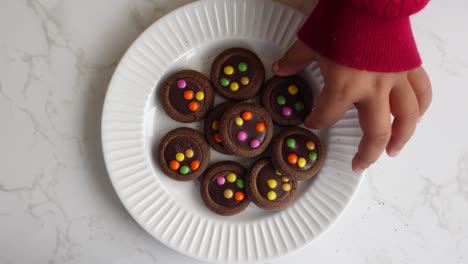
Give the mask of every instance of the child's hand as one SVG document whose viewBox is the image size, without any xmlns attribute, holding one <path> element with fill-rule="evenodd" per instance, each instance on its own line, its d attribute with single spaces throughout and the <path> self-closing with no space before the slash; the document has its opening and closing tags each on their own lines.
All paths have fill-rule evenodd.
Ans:
<svg viewBox="0 0 468 264">
<path fill-rule="evenodd" d="M 323 128 L 331 126 L 339 120 L 350 106 L 354 103 L 359 113 L 360 126 L 364 132 L 357 152 L 352 162 L 353 171 L 360 172 L 374 163 L 385 149 L 389 156 L 396 156 L 413 134 L 417 123 L 430 104 L 432 97 L 431 84 L 425 70 L 421 67 L 405 72 L 388 73 L 370 72 L 339 65 L 323 57 L 318 56 L 307 46 L 298 39 L 279 61 L 273 64 L 273 71 L 278 75 L 292 75 L 302 70 L 314 60 L 318 61 L 325 83 L 322 92 L 317 101 L 314 111 L 309 114 L 305 121 L 305 126 L 313 128 Z M 392 124 L 390 115 L 395 116 Z"/>
</svg>

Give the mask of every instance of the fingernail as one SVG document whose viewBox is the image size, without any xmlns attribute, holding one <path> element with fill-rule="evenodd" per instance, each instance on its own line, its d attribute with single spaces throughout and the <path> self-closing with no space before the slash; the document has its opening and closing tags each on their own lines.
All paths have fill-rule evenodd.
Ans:
<svg viewBox="0 0 468 264">
<path fill-rule="evenodd" d="M 400 151 L 391 151 L 389 154 L 390 157 L 395 157 L 399 155 L 400 153 Z"/>
<path fill-rule="evenodd" d="M 354 168 L 353 171 L 358 174 L 362 173 L 364 170 L 363 168 Z"/>
<path fill-rule="evenodd" d="M 278 62 L 274 62 L 274 63 L 272 67 L 273 72 L 276 73 L 277 73 L 279 69 L 279 66 Z"/>
</svg>

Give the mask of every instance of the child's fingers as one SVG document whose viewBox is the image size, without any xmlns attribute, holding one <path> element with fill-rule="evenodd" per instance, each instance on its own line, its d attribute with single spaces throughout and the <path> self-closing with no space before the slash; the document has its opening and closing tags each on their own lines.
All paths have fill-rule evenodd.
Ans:
<svg viewBox="0 0 468 264">
<path fill-rule="evenodd" d="M 417 121 L 420 113 L 417 99 L 410 84 L 408 82 L 393 88 L 390 95 L 390 103 L 391 111 L 394 117 L 392 128 L 392 135 L 386 149 L 389 156 L 396 156 L 401 150 L 413 134 L 416 128 Z"/>
<path fill-rule="evenodd" d="M 360 172 L 368 167 L 377 160 L 380 155 L 382 154 L 386 147 L 391 135 L 391 126 L 389 102 L 388 98 L 377 99 L 372 98 L 362 103 L 356 104 L 359 114 L 359 119 L 361 127 L 363 131 L 363 136 L 359 145 L 358 151 L 354 157 L 352 163 L 353 170 L 356 172 Z"/>
<path fill-rule="evenodd" d="M 429 78 L 425 70 L 421 66 L 419 68 L 412 70 L 408 73 L 408 80 L 412 87 L 416 96 L 419 106 L 419 115 L 420 117 L 425 113 L 429 106 L 431 102 L 432 98 L 432 94 L 431 83 Z"/>
<path fill-rule="evenodd" d="M 306 118 L 304 122 L 305 126 L 312 128 L 322 128 L 331 126 L 335 123 L 342 117 L 345 112 L 353 103 L 352 98 L 346 95 L 328 87 L 324 87 L 317 101 L 315 108 Z"/>
<path fill-rule="evenodd" d="M 314 55 L 312 50 L 300 40 L 296 40 L 294 43 L 285 54 L 282 58 L 272 64 L 272 70 L 276 75 L 283 76 L 287 76 L 295 74 L 299 72 L 309 65 L 314 59 Z"/>
</svg>

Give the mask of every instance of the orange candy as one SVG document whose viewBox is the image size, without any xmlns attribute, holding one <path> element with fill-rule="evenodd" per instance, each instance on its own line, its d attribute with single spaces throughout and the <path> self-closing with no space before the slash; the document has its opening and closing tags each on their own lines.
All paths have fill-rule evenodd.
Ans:
<svg viewBox="0 0 468 264">
<path fill-rule="evenodd" d="M 295 153 L 292 153 L 288 154 L 288 162 L 291 164 L 296 164 L 298 159 L 298 157 Z"/>
<path fill-rule="evenodd" d="M 172 160 L 169 164 L 170 168 L 175 171 L 178 170 L 180 165 L 178 161 L 174 160 Z"/>
<path fill-rule="evenodd" d="M 199 108 L 199 103 L 195 101 L 193 101 L 189 103 L 188 106 L 189 110 L 193 112 L 197 111 Z"/>
<path fill-rule="evenodd" d="M 243 200 L 245 196 L 243 192 L 236 192 L 234 196 L 234 199 L 237 201 L 241 201 Z"/>
<path fill-rule="evenodd" d="M 217 132 L 214 136 L 215 141 L 219 143 L 221 143 L 221 139 L 218 133 Z"/>
<path fill-rule="evenodd" d="M 256 129 L 258 132 L 262 132 L 264 131 L 266 127 L 265 128 L 265 123 L 261 122 L 260 122 L 256 124 Z"/>
<path fill-rule="evenodd" d="M 198 160 L 194 160 L 190 163 L 190 167 L 192 171 L 196 171 L 199 167 L 200 166 L 200 162 Z"/>
<path fill-rule="evenodd" d="M 247 111 L 242 114 L 242 118 L 245 120 L 249 120 L 251 119 L 253 115 L 252 113 L 253 112 Z"/>
<path fill-rule="evenodd" d="M 194 94 L 193 90 L 186 90 L 183 95 L 186 100 L 189 100 L 193 99 L 194 95 Z"/>
</svg>

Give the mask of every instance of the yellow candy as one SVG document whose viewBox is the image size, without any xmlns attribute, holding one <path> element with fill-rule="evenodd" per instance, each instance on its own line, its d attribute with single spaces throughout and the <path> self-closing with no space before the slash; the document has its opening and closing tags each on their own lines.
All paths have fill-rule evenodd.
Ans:
<svg viewBox="0 0 468 264">
<path fill-rule="evenodd" d="M 195 96 L 196 100 L 201 101 L 204 99 L 204 93 L 203 91 L 200 91 L 196 92 Z"/>
<path fill-rule="evenodd" d="M 291 95 L 295 95 L 298 91 L 298 90 L 297 86 L 293 85 L 291 85 L 288 87 L 288 91 Z"/>
<path fill-rule="evenodd" d="M 228 189 L 224 190 L 223 194 L 226 199 L 229 199 L 233 197 L 233 191 L 231 189 Z"/>
<path fill-rule="evenodd" d="M 226 177 L 227 181 L 233 183 L 231 182 L 235 182 L 237 178 L 237 175 L 234 173 L 229 173 Z"/>
<path fill-rule="evenodd" d="M 182 162 L 185 158 L 184 153 L 180 152 L 176 154 L 175 157 L 177 161 Z"/>
<path fill-rule="evenodd" d="M 250 81 L 248 77 L 245 76 L 240 79 L 242 80 L 240 80 L 243 85 L 248 85 Z"/>
<path fill-rule="evenodd" d="M 302 157 L 300 157 L 297 162 L 298 167 L 301 168 L 305 167 L 307 163 L 306 159 Z"/>
<path fill-rule="evenodd" d="M 279 176 L 281 176 L 282 175 L 280 171 L 276 170 L 275 169 L 275 174 Z"/>
<path fill-rule="evenodd" d="M 224 73 L 227 75 L 232 75 L 234 72 L 234 68 L 231 66 L 226 66 L 224 69 Z"/>
<path fill-rule="evenodd" d="M 273 189 L 274 188 L 277 186 L 277 181 L 273 179 L 268 179 L 267 181 L 267 185 L 271 188 Z"/>
<path fill-rule="evenodd" d="M 230 87 L 231 91 L 235 92 L 236 91 L 239 89 L 239 84 L 236 82 L 232 82 L 230 85 Z"/>
<path fill-rule="evenodd" d="M 185 156 L 188 158 L 192 158 L 194 155 L 194 151 L 190 148 L 185 151 Z"/>
<path fill-rule="evenodd" d="M 215 132 L 216 131 L 219 129 L 219 121 L 216 120 L 212 122 L 212 128 Z"/>
<path fill-rule="evenodd" d="M 269 191 L 267 194 L 267 199 L 272 201 L 276 199 L 277 195 L 276 192 L 272 191 Z"/>
<path fill-rule="evenodd" d="M 241 117 L 237 117 L 235 120 L 235 122 L 238 126 L 242 126 L 244 121 L 243 120 Z"/>
<path fill-rule="evenodd" d="M 291 184 L 287 183 L 283 183 L 285 184 L 282 184 L 282 189 L 287 192 L 291 190 L 292 188 Z"/>
<path fill-rule="evenodd" d="M 307 141 L 306 146 L 308 150 L 314 150 L 315 148 L 315 143 L 312 141 Z"/>
<path fill-rule="evenodd" d="M 288 177 L 284 177 L 283 175 L 282 180 L 284 182 L 289 182 L 289 178 Z"/>
</svg>

